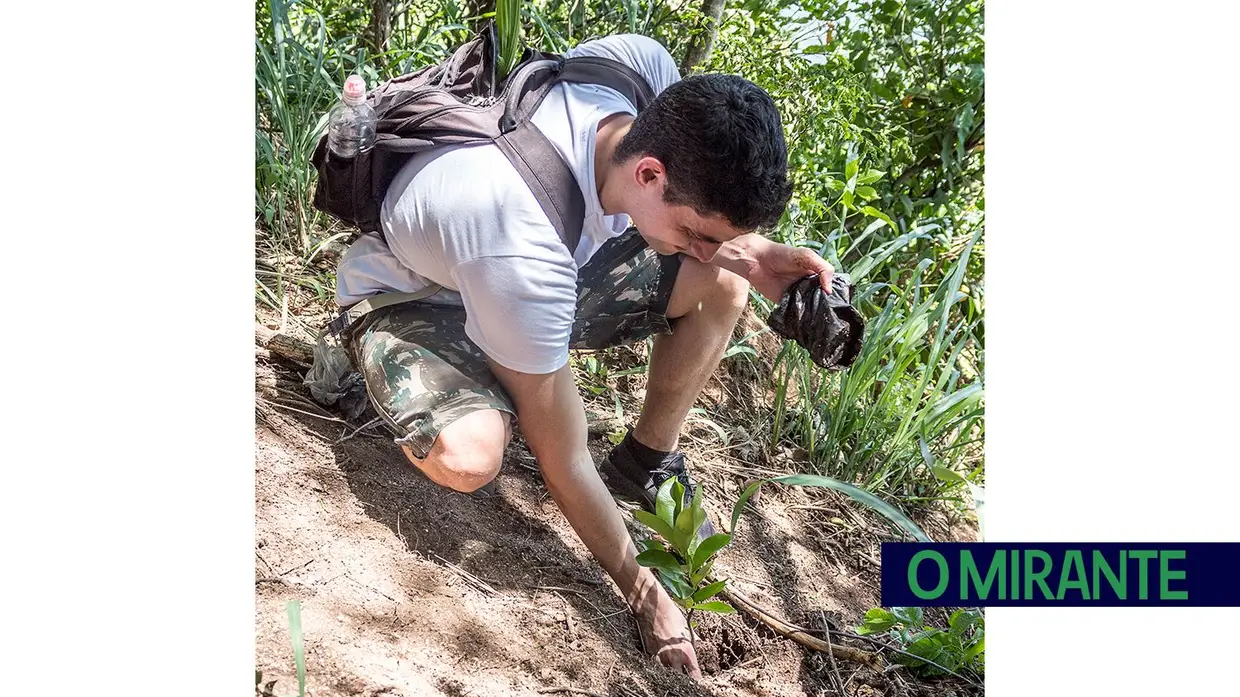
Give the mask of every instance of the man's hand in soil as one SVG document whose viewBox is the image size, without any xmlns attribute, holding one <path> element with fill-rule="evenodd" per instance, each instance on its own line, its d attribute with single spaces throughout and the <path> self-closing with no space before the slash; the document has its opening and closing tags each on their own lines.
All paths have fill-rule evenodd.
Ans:
<svg viewBox="0 0 1240 697">
<path fill-rule="evenodd" d="M 556 372 L 542 375 L 517 372 L 490 361 L 492 370 L 515 403 L 521 431 L 536 458 L 548 490 L 578 536 L 615 583 L 638 619 L 648 651 L 666 665 L 700 678 L 700 671 L 680 610 L 659 583 L 650 569 L 641 566 L 635 561 L 637 552 L 612 497 L 599 476 L 586 443 L 587 430 L 584 408 L 571 368 L 567 365 Z"/>
<path fill-rule="evenodd" d="M 794 247 L 769 240 L 757 234 L 752 233 L 737 237 L 721 246 L 711 263 L 734 272 L 749 280 L 754 289 L 770 300 L 778 302 L 791 284 L 804 277 L 816 274 L 824 292 L 830 294 L 830 284 L 834 271 L 833 267 L 814 251 L 806 248 Z"/>
<path fill-rule="evenodd" d="M 686 673 L 695 679 L 702 678 L 697 659 L 682 612 L 655 580 L 651 586 L 638 593 L 638 599 L 631 603 L 641 634 L 644 649 L 667 667 Z"/>
</svg>

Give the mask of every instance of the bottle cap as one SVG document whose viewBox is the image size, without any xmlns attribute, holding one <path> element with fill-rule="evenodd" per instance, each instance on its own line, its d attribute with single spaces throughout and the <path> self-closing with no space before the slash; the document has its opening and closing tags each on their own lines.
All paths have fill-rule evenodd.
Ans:
<svg viewBox="0 0 1240 697">
<path fill-rule="evenodd" d="M 366 88 L 364 78 L 359 75 L 350 75 L 345 82 L 343 90 L 343 102 L 352 106 L 360 104 L 364 101 Z"/>
</svg>

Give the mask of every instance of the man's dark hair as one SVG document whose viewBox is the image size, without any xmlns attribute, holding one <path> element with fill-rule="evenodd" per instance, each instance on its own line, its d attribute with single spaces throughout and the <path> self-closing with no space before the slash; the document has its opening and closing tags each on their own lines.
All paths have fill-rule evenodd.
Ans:
<svg viewBox="0 0 1240 697">
<path fill-rule="evenodd" d="M 662 162 L 667 171 L 668 186 L 663 200 L 672 204 L 692 206 L 699 215 L 722 215 L 735 227 L 745 230 L 773 226 L 782 214 L 793 192 L 787 177 L 787 150 L 780 118 L 774 102 L 766 92 L 752 82 L 731 74 L 692 75 L 669 86 L 637 117 L 612 156 L 617 164 L 636 156 L 653 156 Z"/>
</svg>

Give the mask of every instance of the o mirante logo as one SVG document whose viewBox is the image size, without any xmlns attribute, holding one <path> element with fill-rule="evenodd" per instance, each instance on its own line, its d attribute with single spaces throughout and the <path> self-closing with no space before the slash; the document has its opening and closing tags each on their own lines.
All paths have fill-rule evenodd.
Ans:
<svg viewBox="0 0 1240 697">
<path fill-rule="evenodd" d="M 1240 591 L 1235 580 L 1240 569 L 1240 543 L 1018 543 L 884 543 L 882 550 L 882 601 L 884 606 L 1114 606 L 1137 605 L 1220 606 L 1240 605 Z"/>
</svg>

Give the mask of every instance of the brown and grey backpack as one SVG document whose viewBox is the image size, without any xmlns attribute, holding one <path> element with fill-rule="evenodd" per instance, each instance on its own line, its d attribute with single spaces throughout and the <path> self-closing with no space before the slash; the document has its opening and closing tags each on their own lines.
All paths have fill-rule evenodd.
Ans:
<svg viewBox="0 0 1240 697">
<path fill-rule="evenodd" d="M 364 232 L 379 231 L 379 209 L 394 177 L 412 155 L 430 148 L 446 145 L 493 142 L 502 150 L 530 188 L 571 253 L 580 237 L 584 216 L 584 200 L 572 171 L 547 138 L 528 120 L 554 85 L 561 82 L 592 83 L 617 90 L 640 111 L 654 98 L 651 89 L 641 74 L 616 61 L 593 56 L 572 58 L 528 49 L 506 79 L 497 75 L 498 58 L 494 26 L 488 23 L 476 37 L 459 47 L 445 62 L 384 82 L 366 96 L 377 116 L 375 146 L 351 159 L 338 158 L 329 151 L 325 134 L 311 159 L 319 174 L 313 205 Z"/>
</svg>

